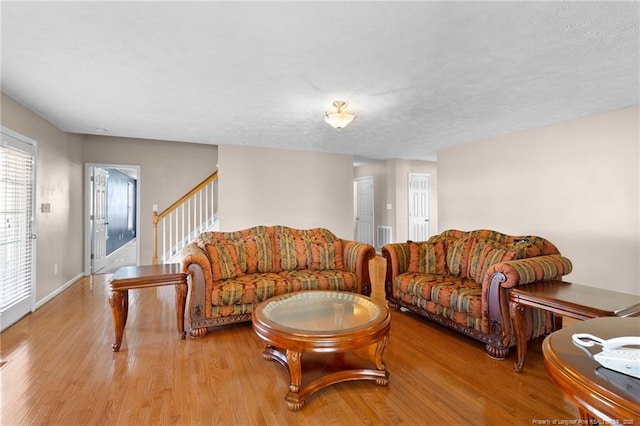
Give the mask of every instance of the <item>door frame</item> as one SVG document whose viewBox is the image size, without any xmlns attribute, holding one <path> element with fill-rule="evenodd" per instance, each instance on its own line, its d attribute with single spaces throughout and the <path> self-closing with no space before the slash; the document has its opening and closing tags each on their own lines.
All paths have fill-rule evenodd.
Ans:
<svg viewBox="0 0 640 426">
<path fill-rule="evenodd" d="M 29 297 L 13 305 L 15 307 L 23 308 L 29 310 L 24 314 L 28 314 L 35 311 L 36 307 L 36 285 L 37 281 L 36 277 L 37 267 L 37 195 L 38 191 L 37 184 L 37 165 L 38 145 L 37 141 L 4 126 L 0 124 L 0 132 L 5 135 L 17 141 L 18 143 L 26 145 L 33 149 L 32 158 L 33 162 L 32 181 L 32 198 L 31 202 L 32 206 L 31 237 L 31 273 L 30 292 Z M 0 332 L 19 321 L 24 316 L 20 310 L 18 314 L 14 309 L 13 311 L 5 311 L 0 322 Z"/>
<path fill-rule="evenodd" d="M 412 226 L 411 225 L 411 195 L 410 197 L 411 189 L 411 180 L 412 176 L 418 176 L 427 177 L 427 209 L 428 219 L 427 232 L 430 237 L 431 235 L 431 182 L 432 178 L 430 173 L 419 173 L 409 172 L 407 178 L 407 237 L 411 239 Z"/>
<path fill-rule="evenodd" d="M 85 169 L 84 184 L 85 188 L 84 205 L 85 218 L 84 237 L 84 274 L 88 276 L 92 273 L 91 255 L 92 247 L 93 223 L 91 216 L 91 208 L 92 188 L 91 179 L 93 168 L 99 168 L 108 169 L 113 168 L 132 169 L 136 170 L 136 196 L 135 205 L 136 221 L 135 225 L 136 233 L 136 264 L 139 264 L 140 254 L 140 217 L 141 195 L 141 169 L 139 165 L 132 165 L 105 163 L 85 163 Z"/>
<path fill-rule="evenodd" d="M 354 186 L 354 239 L 355 241 L 357 226 L 358 202 L 358 183 L 362 181 L 371 181 L 372 190 L 371 201 L 371 209 L 372 215 L 371 228 L 371 235 L 373 240 L 372 245 L 376 246 L 375 235 L 376 228 L 375 221 L 375 182 L 373 176 L 363 176 L 354 178 L 353 182 Z"/>
</svg>

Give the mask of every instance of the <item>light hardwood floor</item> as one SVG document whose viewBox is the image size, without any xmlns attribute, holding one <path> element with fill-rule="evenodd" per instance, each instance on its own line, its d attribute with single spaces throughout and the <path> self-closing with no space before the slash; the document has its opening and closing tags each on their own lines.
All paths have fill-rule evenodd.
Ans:
<svg viewBox="0 0 640 426">
<path fill-rule="evenodd" d="M 288 384 L 288 374 L 280 364 L 264 360 L 261 355 L 263 344 L 255 335 L 249 323 L 217 330 L 200 339 L 178 340 L 175 328 L 174 293 L 171 287 L 130 291 L 130 309 L 121 352 L 111 352 L 114 335 L 108 299 L 107 275 L 97 275 L 81 279 L 60 295 L 1 334 L 1 425 L 45 424 L 83 425 L 98 424 L 118 425 L 139 424 L 294 425 L 444 425 L 532 425 L 538 420 L 574 421 L 579 418 L 577 410 L 550 381 L 543 366 L 540 340 L 530 342 L 527 361 L 523 374 L 513 373 L 513 355 L 503 362 L 486 357 L 483 344 L 408 313 L 393 312 L 390 340 L 385 356 L 390 378 L 389 387 L 379 387 L 368 381 L 346 382 L 329 387 L 311 396 L 300 412 L 288 411 L 283 400 Z M 372 264 L 375 298 L 383 299 L 384 263 L 378 257 Z"/>
</svg>

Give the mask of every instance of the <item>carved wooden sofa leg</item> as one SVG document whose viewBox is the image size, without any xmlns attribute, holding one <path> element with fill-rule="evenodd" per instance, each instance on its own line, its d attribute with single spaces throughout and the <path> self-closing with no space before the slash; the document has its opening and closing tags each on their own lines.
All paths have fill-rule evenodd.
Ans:
<svg viewBox="0 0 640 426">
<path fill-rule="evenodd" d="M 189 333 L 191 338 L 201 338 L 207 335 L 208 334 L 208 330 L 205 326 L 201 328 L 191 328 Z"/>
<path fill-rule="evenodd" d="M 487 355 L 492 358 L 498 360 L 503 360 L 507 357 L 509 353 L 509 349 L 508 348 L 498 347 L 492 345 L 488 343 L 487 343 L 485 348 L 486 350 Z"/>
<path fill-rule="evenodd" d="M 388 300 L 388 306 L 390 310 L 397 311 L 400 309 L 400 305 L 394 301 Z"/>
</svg>

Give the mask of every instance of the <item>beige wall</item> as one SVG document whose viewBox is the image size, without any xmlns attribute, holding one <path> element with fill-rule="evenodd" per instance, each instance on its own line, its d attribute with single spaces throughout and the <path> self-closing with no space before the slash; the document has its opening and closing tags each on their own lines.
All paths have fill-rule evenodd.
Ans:
<svg viewBox="0 0 640 426">
<path fill-rule="evenodd" d="M 553 242 L 563 254 L 572 260 L 574 269 L 566 280 L 591 286 L 640 295 L 640 106 L 624 109 L 443 150 L 438 153 L 440 230 L 451 228 L 463 229 L 488 228 L 511 234 L 533 234 L 542 236 Z"/>
<path fill-rule="evenodd" d="M 438 233 L 437 184 L 437 163 L 428 161 L 419 161 L 392 159 L 365 163 L 354 168 L 354 178 L 372 176 L 374 180 L 374 227 L 381 226 L 392 226 L 392 237 L 394 242 L 406 241 L 408 237 L 408 180 L 411 173 L 430 175 L 429 211 L 430 215 L 430 235 Z M 391 209 L 386 208 L 387 203 L 391 205 Z"/>
<path fill-rule="evenodd" d="M 36 178 L 36 225 L 37 229 L 36 270 L 36 305 L 40 304 L 82 275 L 84 268 L 84 163 L 99 163 L 140 166 L 141 174 L 138 181 L 141 193 L 140 220 L 140 264 L 149 264 L 152 258 L 152 205 L 157 203 L 161 211 L 216 169 L 217 161 L 217 146 L 211 145 L 111 137 L 70 134 L 62 131 L 20 105 L 9 97 L 2 93 L 1 124 L 38 142 Z M 51 203 L 51 213 L 40 213 L 41 203 Z M 55 264 L 58 268 L 58 273 L 54 273 Z"/>
<path fill-rule="evenodd" d="M 284 225 L 302 229 L 317 227 L 327 228 L 341 238 L 353 239 L 353 157 L 345 155 L 224 145 L 219 145 L 219 202 L 221 231 L 241 230 L 256 225 Z"/>
<path fill-rule="evenodd" d="M 36 207 L 35 218 L 37 238 L 36 243 L 36 286 L 35 297 L 37 306 L 72 281 L 82 273 L 83 245 L 83 207 L 82 184 L 83 165 L 82 158 L 82 145 L 80 136 L 64 133 L 2 93 L 1 104 L 1 121 L 2 125 L 37 142 L 36 171 Z M 42 213 L 40 207 L 42 203 L 49 203 L 52 210 L 48 213 Z M 53 272 L 57 264 L 57 273 Z"/>
<path fill-rule="evenodd" d="M 152 260 L 152 244 L 153 240 L 152 227 L 152 205 L 157 204 L 160 212 L 164 210 L 189 190 L 216 170 L 218 159 L 217 146 L 212 145 L 128 138 L 83 135 L 83 158 L 86 163 L 104 163 L 118 165 L 134 165 L 140 167 L 140 175 L 138 179 L 138 185 L 141 196 L 139 209 L 140 215 L 140 233 L 138 240 L 140 247 L 140 264 L 150 264 Z"/>
<path fill-rule="evenodd" d="M 83 272 L 84 212 L 84 162 L 141 166 L 141 264 L 151 260 L 151 204 L 158 204 L 161 210 L 213 171 L 220 157 L 220 178 L 235 184 L 220 187 L 220 204 L 223 230 L 239 229 L 258 224 L 280 224 L 303 228 L 319 226 L 329 228 L 342 238 L 353 238 L 353 177 L 374 175 L 377 224 L 392 224 L 396 241 L 406 240 L 407 217 L 399 211 L 406 209 L 408 172 L 432 175 L 431 234 L 450 228 L 466 229 L 489 228 L 512 234 L 534 234 L 549 238 L 574 263 L 574 271 L 567 280 L 640 295 L 640 107 L 634 107 L 439 151 L 436 176 L 436 163 L 390 160 L 353 170 L 352 156 L 229 146 L 220 146 L 67 134 L 2 94 L 1 124 L 38 142 L 36 202 L 37 246 L 37 278 L 36 301 L 42 303 Z M 41 203 L 51 203 L 51 213 L 40 213 Z M 392 211 L 384 209 L 385 203 L 392 203 Z"/>
</svg>

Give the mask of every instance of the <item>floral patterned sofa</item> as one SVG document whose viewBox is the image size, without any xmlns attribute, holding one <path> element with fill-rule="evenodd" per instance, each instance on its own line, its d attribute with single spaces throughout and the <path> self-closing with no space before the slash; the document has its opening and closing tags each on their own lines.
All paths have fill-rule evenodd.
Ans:
<svg viewBox="0 0 640 426">
<path fill-rule="evenodd" d="M 370 245 L 337 238 L 331 231 L 321 228 L 301 230 L 283 226 L 258 226 L 235 232 L 204 232 L 181 250 L 182 270 L 189 275 L 189 298 L 187 314 L 191 337 L 202 337 L 207 334 L 208 328 L 237 322 L 250 321 L 254 305 L 273 296 L 301 290 L 339 290 L 371 295 L 368 261 L 375 256 L 375 249 Z"/>
<path fill-rule="evenodd" d="M 508 303 L 508 289 L 520 285 L 546 280 L 558 279 L 572 271 L 571 261 L 560 254 L 555 245 L 543 238 L 535 236 L 511 236 L 494 231 L 481 229 L 468 232 L 457 230 L 448 230 L 432 237 L 426 242 L 412 242 L 388 244 L 381 249 L 387 263 L 385 293 L 391 309 L 404 308 L 486 343 L 487 354 L 495 358 L 504 359 L 515 342 Z M 549 312 L 527 308 L 526 315 L 528 340 L 551 332 L 555 328 L 552 316 Z"/>
</svg>

